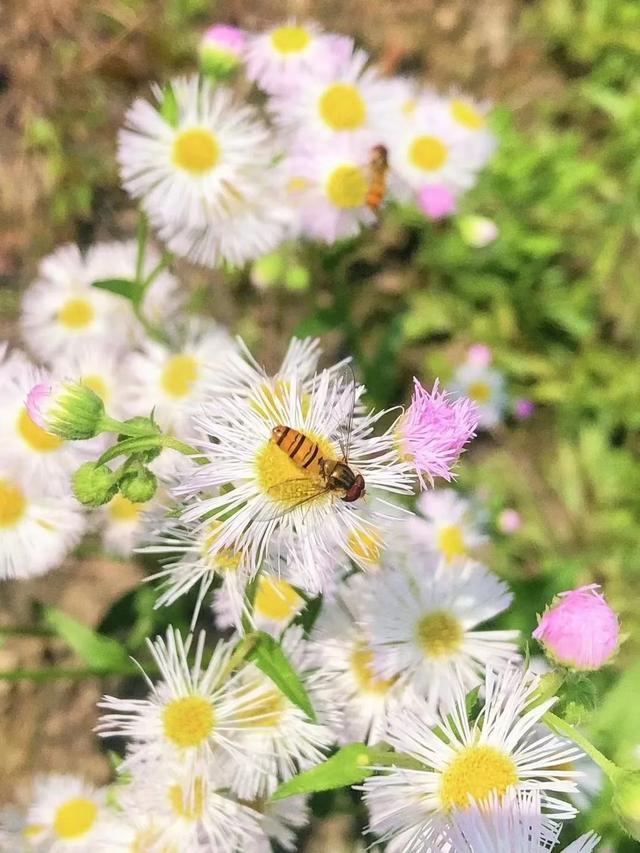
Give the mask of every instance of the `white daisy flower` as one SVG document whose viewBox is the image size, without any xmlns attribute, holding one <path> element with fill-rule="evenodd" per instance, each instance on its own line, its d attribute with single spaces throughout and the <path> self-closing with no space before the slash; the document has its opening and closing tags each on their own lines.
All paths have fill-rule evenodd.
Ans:
<svg viewBox="0 0 640 853">
<path fill-rule="evenodd" d="M 353 404 L 353 386 L 330 372 L 322 371 L 309 391 L 296 375 L 281 387 L 282 393 L 274 394 L 270 387 L 257 386 L 250 399 L 237 397 L 222 398 L 195 419 L 207 439 L 199 443 L 208 462 L 175 490 L 180 496 L 208 492 L 232 484 L 223 494 L 204 499 L 183 513 L 186 524 L 206 515 L 223 521 L 215 546 L 246 549 L 254 572 L 271 549 L 276 532 L 281 537 L 280 546 L 287 550 L 289 538 L 296 540 L 296 559 L 312 577 L 319 553 L 334 555 L 340 551 L 357 560 L 359 555 L 349 550 L 353 532 L 366 530 L 370 522 L 357 502 L 344 502 L 345 490 L 326 490 L 320 467 L 324 460 L 341 460 L 342 453 L 338 445 L 340 427 Z M 361 414 L 355 411 L 348 464 L 363 479 L 367 489 L 409 493 L 413 481 L 410 466 L 398 457 L 391 429 L 379 437 L 371 434 L 382 413 Z M 308 437 L 306 468 L 289 458 L 292 450 L 302 448 L 303 437 Z M 281 426 L 277 436 L 273 429 Z M 321 463 L 313 462 L 322 455 Z"/>
<path fill-rule="evenodd" d="M 292 153 L 287 164 L 289 174 L 288 191 L 289 198 L 299 217 L 301 231 L 309 237 L 331 243 L 343 238 L 356 236 L 363 226 L 374 224 L 376 216 L 367 204 L 371 179 L 371 146 L 348 137 L 338 138 L 330 145 L 307 145 Z"/>
<path fill-rule="evenodd" d="M 450 384 L 450 391 L 456 395 L 470 398 L 476 403 L 479 420 L 479 427 L 486 429 L 495 427 L 502 422 L 507 407 L 508 399 L 503 374 L 488 365 L 470 359 L 458 367 Z"/>
<path fill-rule="evenodd" d="M 389 160 L 395 174 L 401 178 L 412 191 L 418 191 L 429 185 L 445 186 L 456 194 L 469 189 L 475 182 L 477 173 L 486 163 L 494 147 L 493 136 L 485 133 L 482 137 L 472 136 L 469 130 L 454 118 L 450 102 L 429 92 L 419 97 L 416 106 L 389 126 L 386 140 L 389 151 Z"/>
<path fill-rule="evenodd" d="M 129 358 L 111 347 L 106 340 L 99 344 L 89 346 L 85 345 L 54 359 L 52 369 L 56 376 L 77 381 L 88 387 L 100 397 L 111 416 L 118 419 L 127 418 L 132 414 L 126 404 L 127 386 L 129 382 Z"/>
<path fill-rule="evenodd" d="M 247 762 L 228 762 L 224 768 L 232 790 L 243 800 L 253 800 L 258 797 L 269 797 L 274 791 L 279 783 L 324 760 L 324 752 L 333 741 L 328 727 L 311 721 L 299 707 L 293 704 L 263 672 L 250 662 L 239 671 L 239 683 L 244 685 L 248 697 L 240 719 L 241 727 L 236 736 L 236 744 L 251 760 Z M 292 626 L 283 637 L 282 647 L 293 668 L 309 689 L 313 686 L 312 661 L 300 626 Z"/>
<path fill-rule="evenodd" d="M 43 845 L 51 853 L 65 853 L 70 850 L 76 853 L 94 853 L 96 838 L 100 835 L 102 823 L 107 819 L 106 800 L 106 789 L 98 789 L 78 778 L 70 775 L 52 774 L 37 780 L 33 799 L 27 813 L 27 826 L 34 828 L 29 838 L 37 845 Z"/>
<path fill-rule="evenodd" d="M 517 656 L 518 631 L 486 631 L 473 629 L 508 608 L 513 597 L 506 584 L 482 565 L 469 560 L 448 564 L 433 554 L 417 549 L 406 554 L 408 566 L 397 566 L 399 555 L 392 557 L 394 565 L 372 578 L 367 590 L 368 602 L 361 621 L 370 634 L 376 675 L 385 679 L 401 677 L 409 681 L 416 693 L 425 697 L 430 708 L 450 707 L 461 684 L 466 692 L 477 686 L 488 663 L 499 665 Z"/>
<path fill-rule="evenodd" d="M 462 93 L 457 93 L 445 100 L 449 114 L 457 126 L 461 127 L 466 135 L 466 144 L 470 159 L 478 168 L 482 168 L 494 153 L 497 143 L 495 136 L 489 130 L 487 124 L 487 116 L 490 106 L 486 103 L 479 103 Z"/>
<path fill-rule="evenodd" d="M 253 850 L 255 845 L 264 843 L 264 834 L 260 826 L 260 819 L 253 809 L 232 799 L 223 791 L 224 785 L 217 782 L 211 766 L 201 775 L 193 776 L 180 765 L 153 764 L 141 766 L 119 798 L 126 822 L 141 838 L 132 837 L 140 846 L 122 846 L 123 850 L 147 850 L 151 853 L 171 853 L 175 851 L 219 851 L 223 853 L 237 853 L 244 850 Z M 147 847 L 141 847 L 140 840 L 147 843 Z M 114 845 L 111 850 L 122 849 Z"/>
<path fill-rule="evenodd" d="M 152 221 L 182 228 L 202 229 L 213 224 L 226 229 L 228 219 L 244 211 L 248 201 L 262 198 L 262 179 L 270 170 L 276 153 L 271 133 L 252 107 L 235 103 L 231 91 L 196 76 L 175 79 L 165 88 L 153 86 L 156 106 L 143 99 L 137 99 L 127 113 L 124 130 L 120 131 L 118 157 L 124 186 L 133 198 L 141 200 Z"/>
<path fill-rule="evenodd" d="M 134 503 L 119 492 L 97 513 L 100 519 L 99 529 L 102 539 L 103 547 L 107 553 L 123 558 L 130 558 L 136 549 L 147 537 L 149 528 L 154 517 L 160 513 L 163 505 L 163 493 L 157 494 L 149 501 L 142 503 Z"/>
<path fill-rule="evenodd" d="M 308 75 L 298 80 L 295 89 L 271 98 L 268 107 L 278 125 L 285 131 L 293 135 L 299 144 L 304 144 L 319 137 L 328 140 L 334 140 L 336 135 L 352 134 L 371 145 L 382 142 L 395 116 L 396 108 L 395 89 L 372 68 L 366 66 L 369 58 L 364 51 L 356 49 L 337 71 L 329 74 Z"/>
<path fill-rule="evenodd" d="M 211 268 L 223 266 L 241 267 L 247 262 L 255 260 L 276 249 L 291 232 L 294 224 L 293 210 L 286 204 L 283 184 L 276 166 L 271 166 L 269 172 L 256 177 L 253 186 L 255 194 L 252 198 L 245 197 L 223 221 L 215 221 L 203 226 L 185 227 L 172 221 L 167 222 L 158 216 L 153 219 L 158 235 L 176 255 L 187 259 L 193 263 Z"/>
<path fill-rule="evenodd" d="M 260 822 L 265 838 L 255 841 L 250 853 L 271 853 L 276 850 L 294 851 L 298 849 L 298 830 L 307 825 L 310 819 L 310 810 L 306 796 L 297 795 L 278 801 L 255 801 L 250 804 L 251 808 L 257 810 L 260 816 Z"/>
<path fill-rule="evenodd" d="M 268 93 L 289 92 L 305 75 L 324 75 L 337 72 L 350 56 L 353 48 L 352 39 L 341 35 L 324 33 L 313 23 L 297 24 L 292 20 L 286 24 L 274 27 L 248 37 L 245 52 L 247 77 Z"/>
<path fill-rule="evenodd" d="M 140 552 L 158 555 L 162 568 L 146 579 L 150 582 L 160 581 L 156 608 L 170 605 L 197 585 L 199 586 L 197 602 L 194 609 L 192 624 L 196 623 L 203 601 L 217 578 L 221 581 L 225 597 L 227 619 L 223 627 L 240 627 L 246 605 L 244 600 L 245 588 L 252 575 L 251 569 L 242 550 L 231 547 L 217 549 L 213 546 L 221 526 L 219 521 L 206 521 L 196 526 L 185 526 L 176 516 L 170 516 L 147 537 L 147 542 Z"/>
<path fill-rule="evenodd" d="M 106 696 L 99 706 L 110 712 L 102 716 L 97 730 L 102 737 L 117 736 L 131 738 L 128 756 L 122 765 L 122 769 L 135 768 L 154 760 L 179 763 L 194 777 L 204 774 L 215 753 L 229 753 L 239 765 L 250 759 L 237 734 L 243 731 L 246 721 L 261 693 L 257 686 L 252 690 L 238 674 L 230 676 L 226 672 L 233 649 L 229 643 L 219 642 L 204 667 L 205 635 L 201 633 L 194 645 L 192 634 L 185 643 L 177 630 L 169 628 L 166 639 L 159 637 L 147 643 L 161 678 L 155 685 L 147 679 L 150 690 L 149 698 L 142 700 L 129 700 Z M 188 655 L 192 650 L 194 657 L 193 665 L 188 662 Z"/>
<path fill-rule="evenodd" d="M 213 605 L 217 625 L 220 629 L 239 628 L 242 617 L 248 618 L 254 628 L 278 636 L 288 627 L 291 622 L 306 606 L 307 602 L 288 581 L 281 576 L 262 571 L 257 580 L 252 611 L 248 613 L 244 612 L 246 606 L 243 601 L 238 602 L 233 600 L 233 592 L 228 585 L 218 590 L 214 596 Z"/>
<path fill-rule="evenodd" d="M 123 243 L 97 243 L 83 255 L 75 244 L 62 246 L 42 261 L 39 268 L 39 277 L 26 291 L 23 298 L 21 323 L 23 336 L 30 350 L 47 364 L 68 353 L 108 347 L 112 351 L 124 351 L 145 337 L 144 330 L 136 318 L 130 303 L 120 296 L 91 286 L 97 280 L 118 277 L 135 278 L 137 249 L 134 240 Z M 182 301 L 177 292 L 178 282 L 166 271 L 159 274 L 147 290 L 141 311 L 151 321 L 161 324 L 169 318 Z M 149 275 L 161 259 L 156 251 L 148 247 L 143 268 L 143 275 Z"/>
<path fill-rule="evenodd" d="M 480 525 L 480 513 L 470 500 L 466 499 L 449 487 L 422 492 L 418 499 L 417 507 L 421 514 L 408 520 L 408 529 L 415 542 L 423 544 L 441 554 L 448 563 L 469 555 L 488 541 L 488 537 L 482 532 Z"/>
<path fill-rule="evenodd" d="M 0 579 L 15 578 L 23 579 L 41 575 L 58 566 L 70 550 L 78 544 L 86 528 L 86 519 L 78 503 L 71 498 L 58 495 L 49 497 L 44 494 L 40 481 L 17 473 L 18 467 L 0 463 Z"/>
<path fill-rule="evenodd" d="M 393 677 L 388 679 L 380 678 L 375 673 L 369 634 L 363 624 L 363 613 L 367 605 L 366 591 L 371 576 L 356 575 L 340 585 L 336 600 L 322 611 L 313 629 L 311 647 L 318 666 L 317 689 L 321 692 L 325 706 L 331 709 L 330 725 L 340 743 L 358 742 L 377 743 L 385 738 L 388 714 L 402 705 L 407 693 L 412 693 L 410 686 Z"/>
<path fill-rule="evenodd" d="M 211 390 L 226 358 L 235 347 L 233 340 L 225 329 L 213 322 L 194 322 L 187 328 L 178 350 L 174 351 L 163 345 L 152 341 L 147 341 L 142 351 L 131 355 L 127 363 L 128 371 L 128 384 L 126 388 L 126 405 L 130 412 L 147 415 L 153 410 L 155 419 L 162 430 L 187 440 L 196 434 L 191 424 L 191 417 L 210 397 Z"/>
<path fill-rule="evenodd" d="M 425 765 L 424 771 L 394 768 L 364 781 L 365 800 L 370 809 L 370 828 L 384 840 L 403 833 L 405 853 L 421 851 L 442 839 L 442 832 L 448 828 L 453 810 L 469 808 L 471 798 L 482 805 L 492 796 L 502 797 L 508 790 L 539 791 L 543 809 L 550 818 L 569 819 L 575 815 L 574 807 L 554 795 L 573 793 L 578 772 L 558 769 L 566 762 L 574 760 L 581 752 L 552 733 L 540 734 L 537 723 L 555 702 L 556 696 L 535 705 L 539 680 L 514 667 L 497 674 L 489 667 L 486 675 L 484 708 L 474 723 L 469 722 L 464 690 L 459 689 L 452 712 L 433 720 L 426 705 L 423 710 L 403 709 L 390 719 L 387 739 L 394 748 L 413 757 Z"/>
<path fill-rule="evenodd" d="M 0 386 L 0 462 L 19 466 L 26 480 L 33 479 L 41 484 L 40 488 L 49 493 L 64 493 L 69 491 L 70 476 L 98 445 L 93 442 L 67 442 L 47 432 L 32 420 L 27 410 L 26 401 L 30 391 L 38 384 L 52 384 L 48 373 L 25 362 L 14 360 L 12 369 L 6 366 L 0 370 L 1 381 Z"/>
<path fill-rule="evenodd" d="M 450 825 L 445 832 L 445 842 L 435 850 L 447 853 L 453 850 L 457 853 L 491 853 L 508 848 L 509 853 L 549 853 L 556 848 L 562 826 L 541 813 L 539 790 L 527 791 L 510 789 L 501 797 L 492 794 L 483 805 L 452 811 Z M 563 853 L 589 853 L 594 850 L 600 838 L 591 831 L 563 849 Z"/>
</svg>

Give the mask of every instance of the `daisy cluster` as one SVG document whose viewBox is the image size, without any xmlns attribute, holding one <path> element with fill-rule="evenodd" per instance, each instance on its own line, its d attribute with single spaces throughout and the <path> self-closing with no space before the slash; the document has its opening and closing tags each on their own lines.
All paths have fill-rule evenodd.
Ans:
<svg viewBox="0 0 640 853">
<path fill-rule="evenodd" d="M 221 25 L 206 32 L 200 53 L 203 75 L 179 78 L 153 88 L 151 99 L 138 98 L 129 109 L 119 139 L 118 157 L 124 188 L 141 205 L 170 251 L 204 266 L 239 265 L 270 253 L 286 241 L 302 237 L 326 243 L 352 237 L 376 222 L 380 206 L 388 200 L 417 205 L 432 219 L 453 213 L 461 196 L 473 185 L 495 149 L 495 140 L 487 125 L 487 107 L 460 93 L 442 96 L 412 78 L 383 76 L 367 54 L 348 37 L 324 32 L 314 24 L 289 22 L 256 34 Z"/>
</svg>

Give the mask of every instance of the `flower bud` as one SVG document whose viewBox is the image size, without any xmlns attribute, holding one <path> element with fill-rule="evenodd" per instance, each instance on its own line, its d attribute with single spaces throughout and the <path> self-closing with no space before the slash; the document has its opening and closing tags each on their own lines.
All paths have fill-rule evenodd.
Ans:
<svg viewBox="0 0 640 853">
<path fill-rule="evenodd" d="M 123 496 L 133 503 L 144 503 L 150 500 L 155 494 L 158 486 L 157 479 L 151 471 L 145 468 L 142 468 L 134 472 L 127 473 L 121 480 L 119 484 L 119 490 Z"/>
<path fill-rule="evenodd" d="M 512 508 L 506 508 L 498 515 L 497 522 L 498 529 L 504 534 L 509 535 L 516 533 L 522 527 L 522 519 L 519 512 Z"/>
<path fill-rule="evenodd" d="M 307 290 L 309 286 L 311 277 L 309 270 L 305 267 L 299 264 L 293 264 L 286 270 L 284 282 L 286 290 L 295 292 L 299 292 Z"/>
<path fill-rule="evenodd" d="M 225 79 L 235 72 L 242 62 L 246 41 L 246 35 L 241 29 L 228 25 L 215 25 L 206 30 L 202 37 L 198 50 L 201 71 L 217 80 Z"/>
<path fill-rule="evenodd" d="M 614 779 L 614 790 L 612 804 L 620 822 L 624 828 L 633 839 L 640 841 L 640 771 L 621 771 Z"/>
<path fill-rule="evenodd" d="M 90 388 L 78 382 L 65 381 L 59 382 L 38 384 L 31 389 L 26 400 L 26 408 L 31 419 L 44 430 L 65 440 L 76 440 L 92 438 L 102 431 L 101 424 L 105 411 L 102 399 Z"/>
<path fill-rule="evenodd" d="M 421 483 L 424 477 L 431 482 L 435 477 L 441 477 L 447 481 L 452 479 L 451 469 L 458 460 L 467 442 L 474 437 L 478 420 L 476 405 L 466 398 L 453 399 L 445 392 L 439 391 L 437 379 L 430 393 L 414 377 L 414 392 L 411 404 L 398 423 L 396 433 L 401 455 L 414 466 Z"/>
<path fill-rule="evenodd" d="M 454 213 L 456 208 L 456 200 L 454 195 L 450 189 L 444 185 L 433 184 L 424 186 L 419 192 L 417 199 L 418 205 L 422 212 L 430 219 L 435 220 L 444 218 Z"/>
<path fill-rule="evenodd" d="M 491 364 L 492 358 L 492 351 L 488 345 L 479 343 L 469 347 L 467 354 L 467 361 L 474 366 L 480 368 L 486 368 Z"/>
<path fill-rule="evenodd" d="M 525 398 L 521 398 L 516 401 L 514 407 L 514 415 L 519 420 L 527 420 L 532 416 L 535 410 L 535 405 L 532 401 Z"/>
<path fill-rule="evenodd" d="M 539 625 L 532 635 L 543 647 L 548 658 L 556 664 L 577 670 L 590 671 L 599 669 L 610 659 L 618 647 L 619 637 L 618 617 L 599 592 L 599 586 L 594 584 L 558 595 L 539 620 Z"/>
<path fill-rule="evenodd" d="M 74 494 L 78 501 L 86 506 L 95 507 L 108 503 L 118 490 L 117 481 L 113 472 L 105 465 L 99 465 L 94 462 L 87 462 L 77 469 L 72 478 L 72 485 Z"/>
<path fill-rule="evenodd" d="M 285 264 L 283 255 L 278 252 L 273 252 L 255 260 L 251 267 L 249 276 L 252 284 L 258 289 L 266 289 L 275 285 L 284 277 L 285 271 Z"/>
<path fill-rule="evenodd" d="M 469 246 L 473 248 L 484 248 L 497 239 L 499 232 L 497 226 L 492 220 L 482 216 L 476 215 L 468 215 L 460 218 L 459 223 L 460 232 L 463 240 Z"/>
</svg>

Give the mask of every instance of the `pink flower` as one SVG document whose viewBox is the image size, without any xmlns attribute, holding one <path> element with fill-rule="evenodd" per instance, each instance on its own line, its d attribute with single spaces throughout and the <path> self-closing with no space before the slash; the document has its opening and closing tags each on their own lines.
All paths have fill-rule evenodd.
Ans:
<svg viewBox="0 0 640 853">
<path fill-rule="evenodd" d="M 599 592 L 599 585 L 594 584 L 558 595 L 539 620 L 539 626 L 532 634 L 544 648 L 549 658 L 557 664 L 579 670 L 597 670 L 609 660 L 618 647 L 619 639 L 619 625 L 617 616 Z"/>
<path fill-rule="evenodd" d="M 515 417 L 519 420 L 525 420 L 531 417 L 535 410 L 535 405 L 532 401 L 525 398 L 522 398 L 515 401 L 514 412 Z"/>
<path fill-rule="evenodd" d="M 467 355 L 467 361 L 475 366 L 484 368 L 488 367 L 492 360 L 492 353 L 490 347 L 484 344 L 474 344 L 469 349 Z"/>
<path fill-rule="evenodd" d="M 500 513 L 497 520 L 497 524 L 500 531 L 505 534 L 512 534 L 518 531 L 522 525 L 522 519 L 519 513 L 514 508 L 507 508 Z"/>
<path fill-rule="evenodd" d="M 34 423 L 43 429 L 47 430 L 47 425 L 44 414 L 52 394 L 52 385 L 48 383 L 41 383 L 34 386 L 30 391 L 25 402 L 28 415 Z"/>
<path fill-rule="evenodd" d="M 411 404 L 400 421 L 398 430 L 402 453 L 415 467 L 420 482 L 424 488 L 424 476 L 431 483 L 436 476 L 450 482 L 453 477 L 451 469 L 458 460 L 467 442 L 474 437 L 478 421 L 477 406 L 467 398 L 452 399 L 448 393 L 439 391 L 437 379 L 430 393 L 414 377 L 414 391 Z"/>
<path fill-rule="evenodd" d="M 426 185 L 419 190 L 417 199 L 418 205 L 424 214 L 430 219 L 437 220 L 450 215 L 456 210 L 456 201 L 455 197 L 449 188 L 444 185 L 432 184 L 434 185 Z"/>
<path fill-rule="evenodd" d="M 236 27 L 229 25 L 219 24 L 208 28 L 204 33 L 202 37 L 202 44 L 208 47 L 214 47 L 232 54 L 238 57 L 242 56 L 246 43 L 246 35 L 244 31 Z"/>
</svg>

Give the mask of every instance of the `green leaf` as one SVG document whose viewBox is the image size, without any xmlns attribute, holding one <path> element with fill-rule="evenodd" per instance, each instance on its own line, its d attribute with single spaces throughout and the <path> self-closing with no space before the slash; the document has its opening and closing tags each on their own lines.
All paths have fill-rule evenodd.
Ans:
<svg viewBox="0 0 640 853">
<path fill-rule="evenodd" d="M 126 674 L 137 671 L 125 648 L 116 640 L 97 633 L 82 623 L 54 608 L 47 608 L 44 613 L 44 621 L 58 636 L 65 640 L 68 644 L 89 667 L 95 671 Z"/>
<path fill-rule="evenodd" d="M 275 639 L 265 632 L 258 632 L 257 637 L 257 643 L 247 658 L 256 664 L 261 671 L 265 673 L 292 702 L 304 711 L 311 720 L 315 721 L 315 713 L 307 692 L 300 678 L 290 663 L 280 645 Z"/>
<path fill-rule="evenodd" d="M 140 298 L 142 291 L 141 287 L 134 279 L 114 278 L 94 281 L 91 286 L 105 290 L 130 300 L 132 303 L 137 304 Z"/>
<path fill-rule="evenodd" d="M 377 750 L 369 747 L 363 743 L 354 743 L 340 749 L 328 760 L 304 772 L 281 784 L 274 793 L 272 799 L 278 800 L 297 794 L 309 793 L 334 789 L 355 784 L 374 774 L 371 763 L 375 763 Z"/>
<path fill-rule="evenodd" d="M 177 99 L 171 84 L 165 86 L 163 94 L 163 99 L 160 108 L 160 113 L 170 126 L 177 127 L 179 116 L 179 109 Z"/>
</svg>

